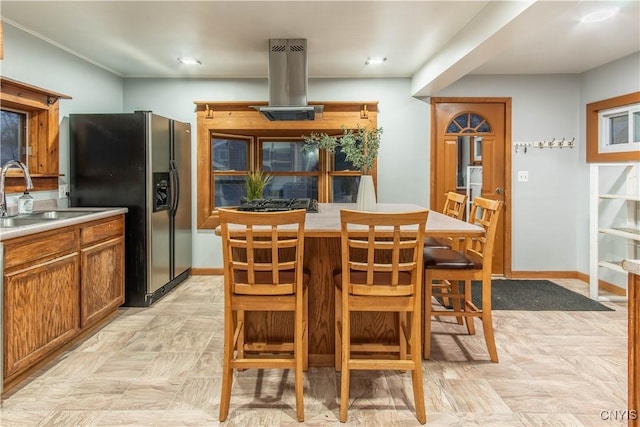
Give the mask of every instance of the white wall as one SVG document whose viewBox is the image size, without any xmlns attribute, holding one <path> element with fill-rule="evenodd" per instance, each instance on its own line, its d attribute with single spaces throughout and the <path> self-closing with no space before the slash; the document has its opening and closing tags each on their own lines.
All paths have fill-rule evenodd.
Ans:
<svg viewBox="0 0 640 427">
<path fill-rule="evenodd" d="M 59 170 L 62 175 L 61 182 L 66 182 L 69 174 L 69 144 L 68 117 L 70 113 L 97 112 L 121 112 L 123 102 L 123 82 L 121 78 L 22 31 L 3 22 L 4 48 L 4 59 L 0 61 L 0 72 L 2 76 L 69 96 L 73 99 L 60 101 L 60 157 Z M 32 192 L 36 200 L 58 198 L 58 191 Z M 13 204 L 18 195 L 8 197 L 8 203 Z M 66 200 L 59 200 L 59 205 L 66 206 Z"/>
<path fill-rule="evenodd" d="M 576 200 L 577 176 L 580 160 L 580 149 L 535 149 L 512 153 L 512 271 L 575 271 L 576 261 L 576 220 L 579 210 Z M 578 75 L 468 75 L 436 95 L 438 96 L 463 97 L 510 97 L 512 101 L 512 142 L 528 142 L 575 137 L 579 147 L 585 143 L 580 139 L 579 122 L 580 96 Z M 518 171 L 529 171 L 529 183 L 518 183 L 515 178 Z"/>
<path fill-rule="evenodd" d="M 427 104 L 409 96 L 410 79 L 310 79 L 308 98 L 313 101 L 379 101 L 378 125 L 384 128 L 378 163 L 378 200 L 382 202 L 409 202 L 428 207 L 429 190 L 429 108 Z M 268 97 L 268 83 L 266 79 L 180 79 L 124 79 L 124 111 L 149 110 L 168 117 L 191 123 L 192 129 L 196 129 L 195 101 L 266 101 Z M 212 268 L 221 267 L 222 263 L 219 238 L 209 230 L 196 232 L 194 236 L 193 266 L 197 268 Z M 196 136 L 194 131 L 192 135 L 192 164 L 196 165 Z M 192 182 L 196 181 L 196 170 L 192 170 Z"/>
</svg>

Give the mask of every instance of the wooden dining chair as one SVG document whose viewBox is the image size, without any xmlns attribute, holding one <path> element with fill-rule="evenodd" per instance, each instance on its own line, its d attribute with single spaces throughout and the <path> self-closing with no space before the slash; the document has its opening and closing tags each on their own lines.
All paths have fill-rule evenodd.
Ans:
<svg viewBox="0 0 640 427">
<path fill-rule="evenodd" d="M 467 195 L 465 194 L 460 194 L 450 190 L 446 195 L 445 203 L 443 208 L 442 213 L 446 215 L 457 219 L 462 220 L 466 209 Z M 454 248 L 455 248 L 456 243 L 453 238 L 443 238 L 425 237 L 424 247 L 430 247 L 447 249 L 451 249 L 453 244 Z"/>
<path fill-rule="evenodd" d="M 458 220 L 462 220 L 466 209 L 467 195 L 450 191 L 445 194 L 446 198 L 442 213 Z M 451 237 L 441 238 L 429 237 L 425 237 L 424 248 L 458 249 L 460 244 L 460 239 Z M 452 300 L 447 297 L 442 297 L 442 302 L 445 307 L 449 307 L 453 306 L 454 309 L 459 310 L 459 300 Z M 453 289 L 458 287 L 458 282 L 452 284 L 447 288 L 442 288 L 443 293 L 455 291 Z M 463 324 L 463 319 L 458 316 L 458 323 Z"/>
<path fill-rule="evenodd" d="M 498 221 L 503 202 L 479 197 L 474 197 L 469 222 L 482 226 L 485 230 L 484 236 L 466 237 L 460 250 L 436 248 L 424 248 L 425 272 L 424 276 L 425 290 L 424 358 L 429 360 L 431 347 L 431 329 L 432 317 L 449 316 L 464 318 L 469 334 L 475 334 L 474 317 L 481 317 L 485 339 L 491 361 L 499 362 L 495 343 L 491 311 L 491 273 L 493 249 Z M 471 297 L 471 280 L 481 281 L 482 287 L 481 309 L 474 304 Z M 455 303 L 452 309 L 434 310 L 432 306 L 434 296 L 452 299 Z M 463 293 L 451 286 L 452 281 L 464 281 Z"/>
<path fill-rule="evenodd" d="M 244 212 L 220 209 L 219 213 L 223 251 L 224 275 L 224 349 L 223 372 L 219 414 L 220 422 L 228 417 L 234 369 L 262 368 L 293 369 L 295 373 L 296 412 L 298 421 L 304 421 L 303 380 L 303 371 L 308 365 L 308 306 L 307 285 L 310 277 L 303 269 L 305 209 L 283 212 Z M 294 312 L 293 339 L 289 342 L 266 342 L 262 335 L 259 342 L 248 342 L 246 334 L 245 313 L 251 311 Z"/>
<path fill-rule="evenodd" d="M 427 210 L 387 213 L 341 210 L 341 270 L 334 275 L 336 312 L 336 369 L 341 371 L 340 422 L 346 422 L 349 400 L 350 370 L 408 370 L 412 372 L 413 392 L 417 419 L 422 424 L 426 423 L 421 361 L 421 322 L 423 251 L 424 230 L 428 214 Z M 398 326 L 397 341 L 392 343 L 352 341 L 351 332 L 351 312 L 396 312 Z"/>
</svg>

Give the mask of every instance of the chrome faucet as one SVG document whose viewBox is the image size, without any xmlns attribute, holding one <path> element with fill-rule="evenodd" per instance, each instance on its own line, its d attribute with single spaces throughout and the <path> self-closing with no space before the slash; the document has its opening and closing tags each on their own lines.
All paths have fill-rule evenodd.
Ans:
<svg viewBox="0 0 640 427">
<path fill-rule="evenodd" d="M 28 168 L 25 164 L 19 161 L 15 160 L 10 160 L 2 166 L 0 174 L 0 217 L 7 217 L 7 207 L 5 187 L 5 180 L 8 169 L 12 168 L 18 168 L 22 170 L 24 175 L 26 190 L 29 190 L 33 188 L 32 180 L 29 173 Z"/>
</svg>

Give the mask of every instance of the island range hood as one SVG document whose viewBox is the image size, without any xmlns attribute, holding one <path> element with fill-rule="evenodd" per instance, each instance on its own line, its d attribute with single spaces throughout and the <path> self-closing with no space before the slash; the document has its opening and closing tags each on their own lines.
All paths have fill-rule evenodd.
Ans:
<svg viewBox="0 0 640 427">
<path fill-rule="evenodd" d="M 269 39 L 269 64 L 268 68 L 269 90 L 269 106 L 254 106 L 269 121 L 289 121 L 314 120 L 316 113 L 323 112 L 323 106 L 307 106 L 308 77 L 307 64 L 307 48 L 306 39 Z"/>
</svg>

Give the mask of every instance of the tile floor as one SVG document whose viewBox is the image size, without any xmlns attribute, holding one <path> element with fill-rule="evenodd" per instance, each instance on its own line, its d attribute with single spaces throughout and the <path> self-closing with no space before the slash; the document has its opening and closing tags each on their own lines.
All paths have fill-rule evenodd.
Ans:
<svg viewBox="0 0 640 427">
<path fill-rule="evenodd" d="M 125 308 L 106 326 L 47 365 L 2 401 L 0 425 L 4 427 L 50 425 L 217 426 L 222 348 L 222 279 L 218 276 L 194 276 L 150 308 Z M 489 362 L 480 327 L 477 336 L 465 336 L 463 328 L 444 320 L 436 325 L 432 359 L 423 363 L 428 426 L 626 426 L 627 420 L 610 419 L 626 408 L 627 379 L 626 326 L 627 312 L 625 303 L 609 303 L 616 311 L 606 312 L 545 312 L 493 311 L 500 364 Z M 297 426 L 292 372 L 273 370 L 261 371 L 249 370 L 239 374 L 234 382 L 229 419 L 224 426 Z M 409 374 L 364 371 L 353 373 L 348 425 L 377 426 L 419 426 L 415 418 Z M 311 368 L 305 378 L 305 425 L 339 426 L 338 411 L 339 377 L 332 368 Z M 586 294 L 587 285 L 579 280 L 557 280 L 563 285 Z"/>
</svg>

